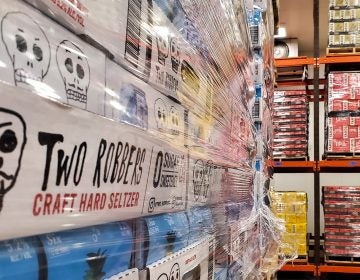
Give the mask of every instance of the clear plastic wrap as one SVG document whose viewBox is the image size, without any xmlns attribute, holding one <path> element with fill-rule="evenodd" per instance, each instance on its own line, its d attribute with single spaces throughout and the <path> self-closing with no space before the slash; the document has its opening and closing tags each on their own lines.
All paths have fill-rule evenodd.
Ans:
<svg viewBox="0 0 360 280">
<path fill-rule="evenodd" d="M 256 181 L 257 176 L 268 172 L 267 167 L 256 173 L 257 136 L 251 113 L 256 91 L 252 73 L 253 57 L 243 1 L 215 1 L 211 2 L 179 0 L 112 0 L 105 3 L 93 0 L 14 0 L 0 5 L 1 30 L 0 53 L 0 221 L 0 279 L 129 279 L 133 280 L 222 279 L 260 279 L 265 270 L 261 265 L 263 256 L 278 244 L 278 222 L 263 202 L 265 183 Z M 259 81 L 266 106 L 262 114 L 266 122 L 260 131 L 264 161 L 271 155 L 271 115 L 269 107 L 272 93 L 271 11 L 267 2 L 261 45 L 263 49 Z"/>
</svg>

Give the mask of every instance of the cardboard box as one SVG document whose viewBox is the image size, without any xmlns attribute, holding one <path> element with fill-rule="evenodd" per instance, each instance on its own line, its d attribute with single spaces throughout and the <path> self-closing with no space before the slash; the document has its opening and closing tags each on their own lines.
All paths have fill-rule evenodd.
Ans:
<svg viewBox="0 0 360 280">
<path fill-rule="evenodd" d="M 330 112 L 335 111 L 358 111 L 360 107 L 360 100 L 348 100 L 340 99 L 342 100 L 336 99 L 330 99 L 328 103 L 328 108 Z"/>
<path fill-rule="evenodd" d="M 0 74 L 1 80 L 12 85 L 30 90 L 44 97 L 56 100 L 65 104 L 92 112 L 99 115 L 104 116 L 105 55 L 44 15 L 22 1 L 14 1 L 3 3 L 0 8 L 0 18 L 2 18 L 2 32 L 4 40 L 0 46 L 0 59 L 6 66 L 0 68 Z M 22 38 L 28 47 L 25 51 L 18 51 L 17 38 Z"/>
<path fill-rule="evenodd" d="M 85 111 L 48 100 L 27 91 L 12 87 L 1 85 L 3 109 L 0 111 L 3 121 L 10 120 L 16 124 L 19 146 L 17 156 L 21 159 L 20 164 L 14 171 L 22 169 L 15 182 L 9 182 L 14 188 L 9 191 L 4 199 L 1 218 L 10 221 L 17 221 L 13 225 L 1 227 L 0 239 L 11 238 L 61 230 L 64 224 L 69 224 L 69 218 L 74 219 L 69 228 L 82 227 L 95 224 L 129 219 L 143 215 L 183 210 L 186 204 L 187 164 L 187 151 L 175 149 L 164 142 L 148 136 L 142 130 L 126 125 L 113 122 Z M 18 206 L 18 201 L 23 201 L 21 212 Z M 67 201 L 67 203 L 59 206 L 58 201 Z M 29 228 L 29 223 L 37 225 Z M 19 222 L 26 219 L 27 223 Z M 37 158 L 35 165 L 33 157 Z"/>
<path fill-rule="evenodd" d="M 135 76 L 122 68 L 117 64 L 107 59 L 106 62 L 106 73 L 105 104 L 105 116 L 111 119 L 135 126 L 149 133 L 155 137 L 163 140 L 175 147 L 185 147 L 185 109 L 179 104 L 175 102 Z"/>
<path fill-rule="evenodd" d="M 328 139 L 328 147 L 327 151 L 329 152 L 348 153 L 352 152 L 356 152 L 360 151 L 360 139 L 358 138 L 350 138 L 348 139 Z"/>
<path fill-rule="evenodd" d="M 341 139 L 356 138 L 360 138 L 360 126 L 329 126 L 328 129 L 328 138 L 331 139 Z"/>
<path fill-rule="evenodd" d="M 196 279 L 205 280 L 213 278 L 215 264 L 214 259 L 215 241 L 212 237 L 208 237 L 201 240 L 176 253 L 147 266 L 148 275 L 149 279 L 156 279 L 161 280 L 172 279 Z"/>
<path fill-rule="evenodd" d="M 351 117 L 347 116 L 349 117 L 329 117 L 327 118 L 327 122 L 329 126 L 360 126 L 360 117 Z"/>
</svg>

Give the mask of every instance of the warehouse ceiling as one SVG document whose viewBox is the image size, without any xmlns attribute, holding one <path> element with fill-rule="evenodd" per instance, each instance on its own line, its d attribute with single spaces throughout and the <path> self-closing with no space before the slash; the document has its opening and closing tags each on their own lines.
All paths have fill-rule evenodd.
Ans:
<svg viewBox="0 0 360 280">
<path fill-rule="evenodd" d="M 313 30 L 313 0 L 280 0 L 279 7 L 280 27 L 285 26 L 287 33 L 287 37 L 292 38 L 298 38 L 299 48 L 299 55 L 313 56 L 313 39 L 314 35 Z M 319 0 L 320 4 L 319 8 L 320 10 L 320 51 L 321 55 L 326 54 L 328 26 L 328 14 L 329 0 Z"/>
</svg>

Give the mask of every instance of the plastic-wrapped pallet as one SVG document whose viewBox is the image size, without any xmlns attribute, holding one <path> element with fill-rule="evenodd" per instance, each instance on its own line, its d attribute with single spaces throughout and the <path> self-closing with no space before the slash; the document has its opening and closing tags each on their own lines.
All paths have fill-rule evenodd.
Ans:
<svg viewBox="0 0 360 280">
<path fill-rule="evenodd" d="M 360 44 L 360 37 L 358 33 L 359 26 L 360 22 L 360 4 L 357 0 L 347 1 L 338 1 L 332 0 L 329 4 L 329 32 L 328 39 L 329 51 L 331 51 L 331 48 L 335 48 L 358 47 Z M 345 49 L 344 52 L 353 52 L 353 49 Z"/>
<path fill-rule="evenodd" d="M 281 219 L 285 220 L 286 231 L 281 238 L 283 243 L 279 253 L 280 256 L 307 256 L 307 194 L 303 192 L 272 192 L 272 208 L 276 216 Z"/>
<path fill-rule="evenodd" d="M 360 206 L 359 202 L 360 194 L 360 188 L 356 186 L 323 186 L 323 202 L 325 222 L 325 253 L 327 258 L 335 257 L 360 257 L 360 252 L 358 242 L 360 234 L 359 227 L 358 211 Z"/>
<path fill-rule="evenodd" d="M 251 110 L 255 90 L 251 70 L 252 58 L 243 1 L 216 1 L 206 4 L 202 1 L 172 0 L 113 0 L 104 2 L 91 0 L 13 0 L 0 4 L 1 31 L 0 52 L 0 221 L 0 261 L 5 269 L 0 278 L 58 279 L 59 275 L 66 278 L 153 280 L 182 279 L 235 279 L 258 274 L 262 249 L 259 245 L 261 231 L 258 210 L 263 208 L 255 194 L 255 134 Z"/>
<path fill-rule="evenodd" d="M 285 91 L 276 91 L 274 95 L 274 117 L 273 121 L 274 129 L 274 142 L 273 146 L 274 152 L 274 158 L 307 158 L 308 152 L 308 103 L 306 93 L 305 91 L 292 91 L 289 90 Z"/>
<path fill-rule="evenodd" d="M 331 72 L 328 76 L 328 97 L 326 111 L 326 143 L 325 149 L 328 156 L 334 154 L 352 155 L 352 154 L 360 152 L 360 131 L 359 127 L 360 123 L 360 73 L 356 72 Z"/>
</svg>

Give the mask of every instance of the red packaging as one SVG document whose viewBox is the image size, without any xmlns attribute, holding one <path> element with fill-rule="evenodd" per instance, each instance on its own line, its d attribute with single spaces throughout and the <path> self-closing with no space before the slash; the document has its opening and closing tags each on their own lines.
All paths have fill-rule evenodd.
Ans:
<svg viewBox="0 0 360 280">
<path fill-rule="evenodd" d="M 350 126 L 360 126 L 360 117 L 329 117 L 328 120 L 328 125 L 331 126 L 352 125 Z"/>
<path fill-rule="evenodd" d="M 360 152 L 360 139 L 358 138 L 351 138 L 347 139 L 328 139 L 328 152 L 348 153 L 355 152 Z"/>
<path fill-rule="evenodd" d="M 329 139 L 341 139 L 356 138 L 360 138 L 360 126 L 350 126 L 344 125 L 346 126 L 329 126 L 328 129 L 328 135 Z"/>
<path fill-rule="evenodd" d="M 360 106 L 360 100 L 336 99 L 329 99 L 328 106 L 330 112 L 333 111 L 358 111 Z"/>
<path fill-rule="evenodd" d="M 359 87 L 360 85 L 360 73 L 356 72 L 333 72 L 328 75 L 329 90 L 336 91 L 343 91 L 350 88 L 351 87 Z"/>
</svg>

